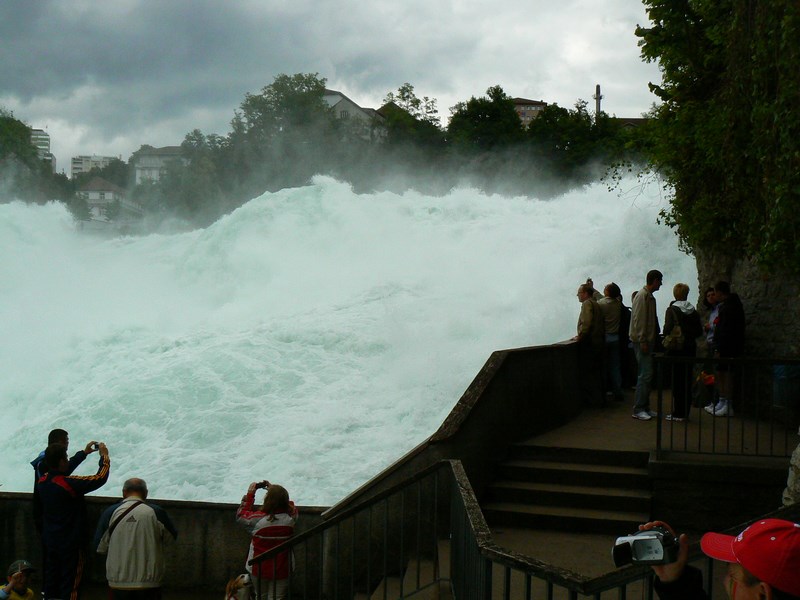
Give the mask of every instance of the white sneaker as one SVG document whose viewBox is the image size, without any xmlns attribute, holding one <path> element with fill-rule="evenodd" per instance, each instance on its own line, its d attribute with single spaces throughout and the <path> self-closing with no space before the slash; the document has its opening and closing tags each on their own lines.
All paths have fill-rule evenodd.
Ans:
<svg viewBox="0 0 800 600">
<path fill-rule="evenodd" d="M 641 410 L 643 411 L 636 412 L 632 414 L 632 418 L 645 421 L 652 419 L 652 417 L 649 411 L 647 411 Z"/>
<path fill-rule="evenodd" d="M 712 403 L 705 406 L 704 409 L 708 414 L 714 415 L 716 407 L 717 406 L 713 403 Z"/>
<path fill-rule="evenodd" d="M 730 402 L 726 400 L 721 400 L 714 409 L 712 414 L 716 417 L 730 416 L 734 416 L 734 412 Z"/>
</svg>

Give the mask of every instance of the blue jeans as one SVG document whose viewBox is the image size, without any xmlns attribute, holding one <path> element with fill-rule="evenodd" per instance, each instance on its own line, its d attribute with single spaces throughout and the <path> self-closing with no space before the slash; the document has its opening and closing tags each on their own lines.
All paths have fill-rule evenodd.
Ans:
<svg viewBox="0 0 800 600">
<path fill-rule="evenodd" d="M 642 411 L 648 411 L 650 406 L 650 392 L 653 374 L 653 367 L 652 344 L 648 344 L 648 352 L 642 352 L 640 343 L 633 343 L 634 352 L 638 365 L 638 373 L 636 390 L 635 395 L 635 403 L 633 409 L 634 413 Z"/>
<path fill-rule="evenodd" d="M 621 400 L 623 397 L 621 377 L 620 343 L 618 334 L 606 334 L 605 339 L 605 375 L 606 391 L 611 391 L 616 400 Z"/>
</svg>

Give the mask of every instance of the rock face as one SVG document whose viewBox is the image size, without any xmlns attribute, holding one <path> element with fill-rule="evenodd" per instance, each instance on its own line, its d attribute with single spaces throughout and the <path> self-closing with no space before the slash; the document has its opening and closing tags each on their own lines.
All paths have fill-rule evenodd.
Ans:
<svg viewBox="0 0 800 600">
<path fill-rule="evenodd" d="M 702 300 L 704 290 L 720 280 L 729 281 L 732 292 L 738 294 L 743 304 L 746 317 L 746 355 L 758 357 L 800 358 L 800 278 L 777 270 L 768 272 L 751 261 L 703 251 L 695 251 L 699 282 L 698 297 Z M 701 301 L 698 307 L 703 311 Z"/>
</svg>

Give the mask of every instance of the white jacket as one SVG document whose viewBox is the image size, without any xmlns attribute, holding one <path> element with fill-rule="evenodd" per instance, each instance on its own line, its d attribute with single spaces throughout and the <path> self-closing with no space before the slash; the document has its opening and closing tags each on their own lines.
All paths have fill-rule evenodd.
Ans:
<svg viewBox="0 0 800 600">
<path fill-rule="evenodd" d="M 105 511 L 98 525 L 99 542 L 97 546 L 97 553 L 107 554 L 106 565 L 106 574 L 110 588 L 122 589 L 160 588 L 165 572 L 163 548 L 166 542 L 177 534 L 165 511 L 156 505 L 140 504 L 122 517 L 131 504 L 142 500 L 134 496 L 129 496 L 120 503 L 111 507 Z M 109 538 L 109 529 L 121 516 L 121 520 Z"/>
</svg>

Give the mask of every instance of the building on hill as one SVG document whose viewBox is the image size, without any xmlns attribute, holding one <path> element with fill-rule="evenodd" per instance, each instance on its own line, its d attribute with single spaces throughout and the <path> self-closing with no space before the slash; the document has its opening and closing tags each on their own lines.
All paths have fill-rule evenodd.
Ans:
<svg viewBox="0 0 800 600">
<path fill-rule="evenodd" d="M 531 121 L 538 117 L 540 113 L 549 103 L 539 100 L 532 100 L 524 98 L 513 98 L 514 106 L 517 113 L 524 127 L 527 128 Z"/>
<path fill-rule="evenodd" d="M 56 172 L 56 158 L 51 152 L 51 142 L 49 134 L 45 130 L 33 128 L 31 131 L 31 143 L 37 148 L 37 152 L 39 159 L 47 161 L 51 164 L 52 172 Z"/>
<path fill-rule="evenodd" d="M 129 199 L 124 189 L 100 177 L 93 177 L 89 182 L 80 187 L 77 191 L 78 195 L 86 201 L 91 219 L 98 221 L 129 221 L 140 218 L 143 214 L 143 209 L 139 204 Z"/>
<path fill-rule="evenodd" d="M 615 119 L 622 129 L 634 129 L 646 124 L 650 119 L 642 117 L 637 118 L 633 118 L 615 117 Z"/>
<path fill-rule="evenodd" d="M 363 130 L 362 137 L 369 138 L 384 137 L 386 133 L 384 125 L 384 116 L 378 111 L 374 109 L 361 107 L 342 93 L 335 90 L 325 89 L 323 99 L 329 108 L 333 110 L 334 115 L 341 120 L 347 120 L 356 127 L 361 127 Z"/>
<path fill-rule="evenodd" d="M 73 178 L 83 173 L 87 173 L 93 169 L 101 169 L 106 167 L 114 160 L 119 157 L 107 156 L 99 156 L 95 155 L 87 156 L 82 155 L 80 156 L 71 157 L 71 177 Z"/>
<path fill-rule="evenodd" d="M 142 145 L 139 150 L 133 153 L 129 162 L 133 166 L 135 177 L 134 181 L 137 186 L 146 181 L 157 182 L 166 171 L 170 163 L 178 162 L 188 166 L 189 161 L 183 154 L 182 146 L 169 146 L 157 148 L 147 145 Z"/>
</svg>

